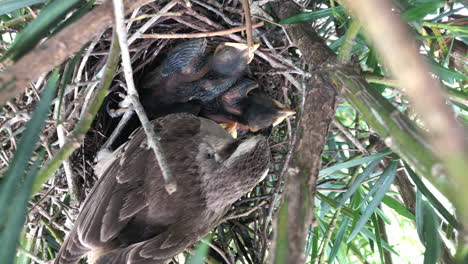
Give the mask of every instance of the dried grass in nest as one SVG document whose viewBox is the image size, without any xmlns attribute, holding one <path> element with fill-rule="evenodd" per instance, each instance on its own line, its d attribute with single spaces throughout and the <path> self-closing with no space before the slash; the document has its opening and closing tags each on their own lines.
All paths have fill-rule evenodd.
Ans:
<svg viewBox="0 0 468 264">
<path fill-rule="evenodd" d="M 291 145 L 291 137 L 294 133 L 294 118 L 273 129 L 269 138 L 273 160 L 269 177 L 234 205 L 225 222 L 213 231 L 214 236 L 211 242 L 210 257 L 222 262 L 261 263 L 265 261 L 267 249 L 271 239 L 271 220 L 274 216 L 277 199 L 282 190 L 282 172 L 283 164 Z M 300 94 L 283 75 L 298 72 L 285 58 L 291 61 L 298 60 L 288 54 L 289 44 L 278 27 L 265 27 L 254 31 L 255 43 L 262 43 L 260 51 L 268 58 L 268 62 L 256 55 L 250 67 L 251 78 L 257 81 L 261 91 L 294 109 L 300 104 Z M 63 232 L 68 231 L 78 212 L 79 204 L 70 202 L 63 168 L 60 169 L 55 178 L 51 179 L 31 204 L 27 224 L 31 235 L 36 234 L 36 251 L 45 251 L 46 247 L 58 249 L 51 236 L 59 243 L 64 236 Z M 185 33 L 211 31 L 230 28 L 242 25 L 242 7 L 236 0 L 223 7 L 215 1 L 200 2 L 192 0 L 193 8 L 189 10 L 179 3 L 170 12 L 186 12 L 181 16 L 163 17 L 145 33 Z M 105 64 L 110 44 L 111 30 L 107 30 L 99 38 L 94 40 L 78 58 L 71 80 L 73 88 L 64 98 L 61 116 L 66 132 L 70 131 L 79 119 L 86 98 L 93 86 L 93 82 L 99 79 L 99 72 Z M 95 155 L 117 123 L 117 119 L 110 118 L 105 111 L 106 104 L 113 106 L 118 99 L 114 92 L 122 91 L 121 84 L 125 83 L 121 70 L 116 75 L 109 95 L 86 136 L 82 145 L 70 158 L 71 172 L 77 177 L 82 197 L 90 191 L 96 179 L 93 169 Z M 9 102 L 0 115 L 0 141 L 3 147 L 0 156 L 3 161 L 0 169 L 1 173 L 13 156 L 15 143 L 11 134 L 20 132 L 38 99 L 37 93 L 43 88 L 45 82 L 42 78 L 16 100 Z M 136 82 L 144 71 L 159 63 L 166 53 L 184 39 L 137 39 L 130 47 Z M 47 123 L 41 142 L 52 156 L 58 148 L 55 118 L 51 116 Z M 157 13 L 165 3 L 149 3 L 132 16 Z M 208 50 L 212 50 L 219 42 L 236 40 L 235 35 L 208 37 Z M 148 20 L 142 19 L 129 23 L 129 37 Z M 272 49 L 267 48 L 266 42 L 275 44 Z M 64 70 L 72 63 L 68 62 Z"/>
</svg>

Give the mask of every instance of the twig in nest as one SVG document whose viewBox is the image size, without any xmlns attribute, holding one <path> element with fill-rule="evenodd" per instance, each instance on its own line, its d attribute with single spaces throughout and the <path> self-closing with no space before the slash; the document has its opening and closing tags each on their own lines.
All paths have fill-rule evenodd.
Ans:
<svg viewBox="0 0 468 264">
<path fill-rule="evenodd" d="M 248 47 L 249 51 L 249 58 L 253 59 L 254 55 L 254 51 L 255 52 L 253 39 L 252 30 L 253 29 L 252 24 L 251 18 L 249 1 L 247 0 L 242 0 L 242 4 L 244 12 L 246 26 L 247 42 Z"/>
<path fill-rule="evenodd" d="M 250 215 L 250 214 L 258 209 L 267 203 L 266 201 L 262 201 L 262 202 L 255 206 L 251 208 L 247 211 L 240 214 L 228 216 L 225 217 L 223 221 L 224 222 L 228 220 L 236 219 L 242 217 L 244 217 Z"/>
<path fill-rule="evenodd" d="M 348 131 L 346 127 L 343 126 L 339 120 L 335 119 L 333 121 L 333 125 L 335 125 L 356 147 L 365 155 L 369 155 L 370 154 L 368 150 L 364 147 L 358 139 Z"/>
<path fill-rule="evenodd" d="M 142 38 L 150 38 L 169 39 L 190 38 L 200 38 L 218 36 L 230 34 L 242 31 L 246 29 L 246 25 L 241 27 L 237 27 L 229 29 L 211 32 L 190 33 L 184 34 L 143 34 L 139 37 Z M 253 28 L 257 28 L 262 26 L 265 24 L 262 22 L 252 25 Z"/>
<path fill-rule="evenodd" d="M 177 3 L 178 2 L 174 0 L 170 2 L 163 7 L 156 16 L 155 16 L 149 20 L 141 27 L 128 39 L 128 43 L 129 45 L 131 44 L 137 39 L 147 30 L 157 21 L 162 17 L 159 14 L 160 13 L 166 13 L 170 11 Z"/>
<path fill-rule="evenodd" d="M 160 139 L 155 133 L 145 112 L 138 98 L 138 94 L 134 84 L 130 55 L 128 50 L 127 33 L 125 28 L 124 15 L 124 8 L 122 0 L 113 0 L 115 20 L 115 28 L 121 48 L 122 63 L 124 70 L 125 77 L 127 85 L 128 93 L 134 109 L 138 116 L 142 124 L 142 126 L 147 136 L 148 145 L 153 149 L 164 179 L 166 191 L 170 194 L 177 190 L 177 185 L 175 180 L 172 175 L 163 152 L 159 141 Z"/>
<path fill-rule="evenodd" d="M 146 14 L 138 16 L 134 18 L 132 18 L 125 20 L 125 23 L 127 23 L 144 19 L 149 18 L 167 16 L 182 16 L 184 12 L 180 11 L 178 12 L 166 12 L 164 13 L 160 12 L 156 14 Z"/>
</svg>

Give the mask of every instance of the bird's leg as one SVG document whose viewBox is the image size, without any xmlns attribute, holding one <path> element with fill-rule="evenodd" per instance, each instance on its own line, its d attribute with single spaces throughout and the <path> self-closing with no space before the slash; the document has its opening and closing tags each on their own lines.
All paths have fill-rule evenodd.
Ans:
<svg viewBox="0 0 468 264">
<path fill-rule="evenodd" d="M 102 147 L 101 150 L 105 148 L 107 149 L 111 149 L 111 147 L 115 140 L 120 134 L 125 127 L 128 122 L 133 115 L 135 113 L 133 109 L 129 108 L 124 114 L 122 118 L 119 122 L 119 123 L 112 133 Z"/>
<path fill-rule="evenodd" d="M 120 108 L 116 109 L 111 109 L 109 106 L 109 104 L 106 105 L 106 110 L 109 116 L 110 116 L 113 118 L 119 117 L 123 115 L 125 112 L 130 111 L 131 111 L 131 103 L 127 96 L 123 93 L 119 92 L 115 93 L 121 98 L 124 99 L 118 103 Z"/>
<path fill-rule="evenodd" d="M 126 95 L 122 93 L 117 93 L 120 97 L 125 98 L 118 105 L 122 108 L 116 109 L 111 109 L 107 108 L 107 111 L 110 116 L 113 117 L 123 116 L 119 122 L 119 123 L 107 140 L 102 147 L 101 150 L 107 149 L 110 150 L 112 145 L 116 139 L 120 134 L 132 116 L 133 116 L 134 112 L 132 105 Z"/>
</svg>

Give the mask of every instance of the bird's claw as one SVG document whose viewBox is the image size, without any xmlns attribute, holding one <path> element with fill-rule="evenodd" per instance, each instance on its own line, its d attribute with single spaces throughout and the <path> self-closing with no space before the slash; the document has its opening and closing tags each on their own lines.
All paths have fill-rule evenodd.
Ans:
<svg viewBox="0 0 468 264">
<path fill-rule="evenodd" d="M 130 107 L 123 107 L 116 109 L 112 109 L 108 106 L 110 105 L 108 103 L 106 109 L 109 116 L 113 118 L 120 117 L 126 113 L 126 112 L 131 110 Z"/>
</svg>

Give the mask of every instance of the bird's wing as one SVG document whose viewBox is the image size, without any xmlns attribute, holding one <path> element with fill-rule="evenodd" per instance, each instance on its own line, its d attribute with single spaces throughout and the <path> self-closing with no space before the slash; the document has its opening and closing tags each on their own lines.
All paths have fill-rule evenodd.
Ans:
<svg viewBox="0 0 468 264">
<path fill-rule="evenodd" d="M 193 74 L 197 73 L 201 66 L 203 62 L 202 57 L 204 53 L 206 46 L 206 39 L 193 39 L 177 45 L 173 50 L 172 49 L 169 53 L 163 63 L 161 72 L 163 77 L 176 73 L 182 73 Z"/>
<path fill-rule="evenodd" d="M 174 231 L 173 229 L 179 229 L 176 225 L 175 227 L 155 237 L 131 246 L 124 248 L 119 248 L 112 251 L 99 258 L 95 264 L 121 263 L 134 264 L 152 264 L 165 263 L 166 260 L 173 257 L 195 242 L 197 240 L 187 238 L 187 236 L 176 236 L 174 233 L 178 234 L 181 230 Z M 191 232 L 189 229 L 187 232 Z"/>
<path fill-rule="evenodd" d="M 148 176 L 162 179 L 160 170 L 151 149 L 147 148 L 146 136 L 142 129 L 138 129 L 131 137 L 128 142 L 118 149 L 116 158 L 99 179 L 84 203 L 79 216 L 56 258 L 56 263 L 74 263 L 90 250 L 109 246 L 108 242 L 117 236 L 131 219 L 136 214 L 148 205 L 148 199 L 145 195 L 146 178 L 141 176 Z M 186 114 L 174 114 L 152 121 L 155 132 L 161 136 L 163 145 L 168 141 L 180 139 L 181 136 L 192 137 L 199 132 L 200 122 L 196 117 Z M 165 191 L 163 182 L 153 187 L 151 192 Z"/>
</svg>

